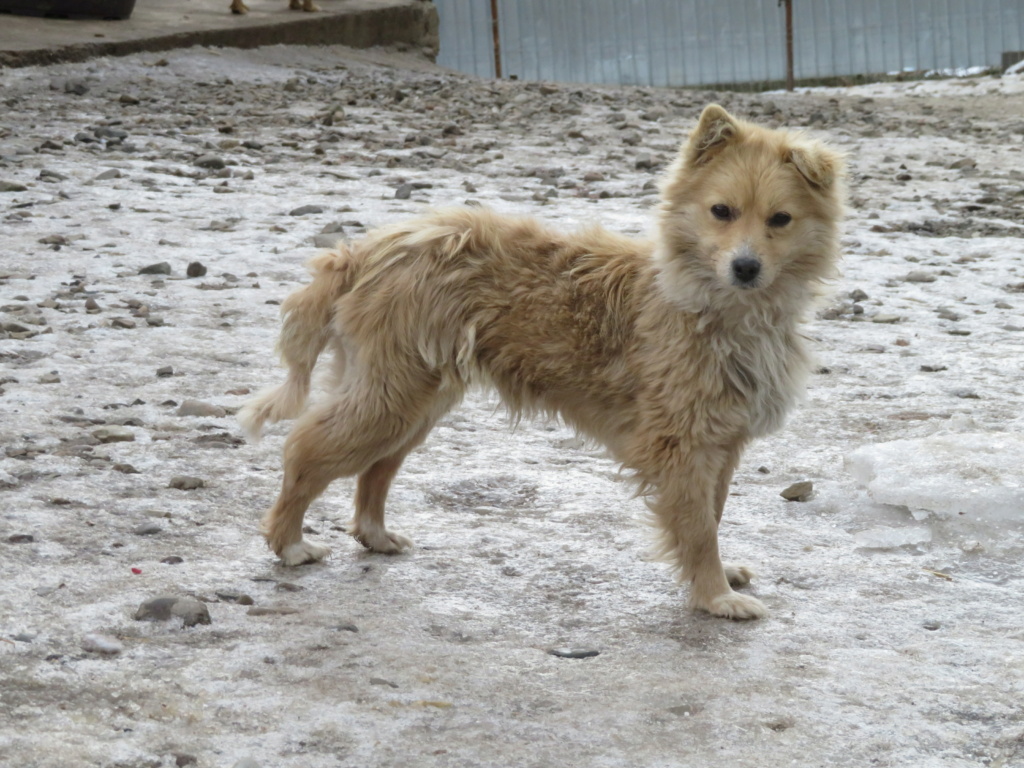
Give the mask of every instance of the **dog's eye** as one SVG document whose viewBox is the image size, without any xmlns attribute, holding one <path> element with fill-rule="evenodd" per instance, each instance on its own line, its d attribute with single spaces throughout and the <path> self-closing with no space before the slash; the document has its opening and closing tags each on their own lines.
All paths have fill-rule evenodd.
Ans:
<svg viewBox="0 0 1024 768">
<path fill-rule="evenodd" d="M 733 218 L 733 212 L 728 205 L 722 204 L 716 204 L 711 207 L 711 213 L 715 218 L 723 221 L 727 221 Z"/>
<path fill-rule="evenodd" d="M 772 227 L 782 227 L 788 224 L 792 220 L 792 216 L 785 212 L 780 212 L 773 215 L 768 221 L 768 225 Z"/>
</svg>

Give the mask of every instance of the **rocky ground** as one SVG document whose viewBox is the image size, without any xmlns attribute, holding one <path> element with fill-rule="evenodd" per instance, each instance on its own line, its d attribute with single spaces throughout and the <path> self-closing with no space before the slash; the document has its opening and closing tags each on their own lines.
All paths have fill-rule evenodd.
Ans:
<svg viewBox="0 0 1024 768">
<path fill-rule="evenodd" d="M 1024 77 L 970 78 L 762 95 L 475 81 L 408 59 L 327 48 L 242 51 L 199 50 L 0 72 L 0 445 L 0 763 L 15 766 L 707 766 L 1024 766 L 1024 630 L 1021 619 L 1024 298 Z M 393 491 L 390 519 L 418 545 L 398 558 L 367 554 L 344 534 L 353 484 L 339 481 L 306 517 L 314 538 L 332 544 L 336 555 L 322 565 L 281 569 L 256 535 L 256 521 L 276 494 L 283 425 L 256 446 L 244 442 L 232 417 L 249 393 L 282 378 L 272 353 L 280 300 L 304 281 L 303 263 L 318 247 L 438 205 L 476 201 L 509 212 L 532 212 L 565 227 L 597 221 L 628 234 L 648 231 L 657 177 L 707 101 L 769 124 L 809 127 L 848 153 L 852 183 L 843 280 L 809 329 L 822 361 L 805 403 L 784 431 L 753 446 L 737 475 L 721 536 L 728 559 L 753 564 L 761 575 L 750 588 L 773 612 L 759 623 L 733 623 L 689 613 L 665 566 L 646 559 L 645 509 L 605 456 L 557 425 L 524 424 L 511 431 L 493 399 L 480 393 L 443 421 L 426 446 L 410 458 Z M 799 480 L 814 483 L 809 500 L 788 502 L 779 493 Z"/>
</svg>

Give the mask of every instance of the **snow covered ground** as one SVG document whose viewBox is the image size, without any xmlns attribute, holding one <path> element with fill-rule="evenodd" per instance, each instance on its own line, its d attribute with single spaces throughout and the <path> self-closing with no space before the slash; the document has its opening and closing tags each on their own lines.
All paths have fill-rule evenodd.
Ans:
<svg viewBox="0 0 1024 768">
<path fill-rule="evenodd" d="M 256 51 L 191 50 L 0 73 L 0 502 L 0 764 L 15 766 L 452 766 L 913 766 L 917 768 L 1024 765 L 1024 508 L 1024 76 L 991 77 L 754 94 L 481 82 L 394 57 L 332 49 L 273 48 Z M 757 567 L 751 589 L 773 611 L 767 620 L 740 624 L 692 614 L 664 565 L 646 559 L 645 509 L 608 459 L 556 424 L 523 424 L 511 431 L 493 397 L 474 395 L 409 459 L 391 495 L 390 521 L 418 545 L 399 558 L 367 554 L 344 534 L 353 483 L 339 481 L 312 509 L 306 522 L 336 553 L 322 565 L 282 570 L 257 536 L 255 523 L 277 493 L 283 424 L 258 445 L 244 444 L 232 416 L 248 394 L 283 377 L 273 355 L 279 301 L 302 282 L 315 242 L 350 236 L 437 205 L 475 200 L 508 212 L 532 212 L 565 227 L 596 221 L 629 234 L 648 230 L 657 175 L 708 100 L 769 124 L 809 127 L 848 153 L 852 183 L 843 277 L 810 330 L 822 361 L 804 404 L 781 433 L 753 445 L 738 472 L 721 531 L 725 557 Z M 209 610 L 211 624 L 136 621 L 139 604 L 159 595 L 199 598 Z M 779 492 L 800 479 L 814 481 L 812 500 L 787 503 Z M 599 652 L 586 658 L 560 658 L 554 648 Z M 203 481 L 190 491 L 172 487 L 182 475 Z M 139 272 L 166 261 L 170 274 Z"/>
</svg>

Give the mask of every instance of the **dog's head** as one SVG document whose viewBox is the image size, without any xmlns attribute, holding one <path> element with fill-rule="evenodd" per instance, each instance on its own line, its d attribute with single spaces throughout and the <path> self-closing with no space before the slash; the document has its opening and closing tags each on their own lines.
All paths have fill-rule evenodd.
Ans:
<svg viewBox="0 0 1024 768">
<path fill-rule="evenodd" d="M 806 295 L 815 285 L 834 274 L 838 248 L 838 226 L 844 206 L 843 165 L 841 157 L 817 141 L 789 131 L 771 130 L 737 119 L 717 104 L 705 107 L 698 124 L 661 183 L 659 259 L 662 267 L 663 285 L 671 298 L 692 309 L 726 305 L 763 303 L 766 296 L 794 299 L 793 292 Z"/>
</svg>

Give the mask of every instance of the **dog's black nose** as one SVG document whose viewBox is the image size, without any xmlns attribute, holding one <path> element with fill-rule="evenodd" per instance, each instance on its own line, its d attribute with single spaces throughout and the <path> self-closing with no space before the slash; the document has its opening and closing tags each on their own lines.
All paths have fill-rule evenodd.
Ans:
<svg viewBox="0 0 1024 768">
<path fill-rule="evenodd" d="M 732 263 L 732 269 L 735 280 L 738 284 L 748 285 L 754 282 L 757 278 L 761 269 L 761 264 L 758 259 L 747 256 L 743 256 L 735 259 Z"/>
</svg>

